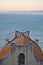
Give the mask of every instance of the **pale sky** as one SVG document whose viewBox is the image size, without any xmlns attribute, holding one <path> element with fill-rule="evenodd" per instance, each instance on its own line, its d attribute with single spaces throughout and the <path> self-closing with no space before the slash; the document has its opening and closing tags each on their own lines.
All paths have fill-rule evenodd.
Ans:
<svg viewBox="0 0 43 65">
<path fill-rule="evenodd" d="M 30 11 L 39 10 L 43 10 L 43 0 L 0 0 L 0 11 Z"/>
</svg>

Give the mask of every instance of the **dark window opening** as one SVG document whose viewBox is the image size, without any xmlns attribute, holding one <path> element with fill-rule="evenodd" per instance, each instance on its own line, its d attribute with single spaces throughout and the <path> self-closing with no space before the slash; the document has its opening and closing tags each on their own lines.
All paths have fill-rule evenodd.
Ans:
<svg viewBox="0 0 43 65">
<path fill-rule="evenodd" d="M 2 62 L 2 60 L 0 60 L 0 65 Z"/>
<path fill-rule="evenodd" d="M 18 57 L 18 65 L 25 64 L 25 57 L 24 53 L 20 53 Z"/>
</svg>

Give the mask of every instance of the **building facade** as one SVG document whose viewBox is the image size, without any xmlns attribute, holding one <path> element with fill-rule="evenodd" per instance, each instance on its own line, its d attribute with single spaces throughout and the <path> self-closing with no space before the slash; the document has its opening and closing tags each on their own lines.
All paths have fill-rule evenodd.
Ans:
<svg viewBox="0 0 43 65">
<path fill-rule="evenodd" d="M 29 31 L 23 32 L 16 31 L 15 33 L 15 37 L 10 41 L 8 39 L 6 44 L 0 52 L 0 65 L 43 65 L 43 51 L 42 53 L 41 49 L 38 44 L 38 40 L 35 41 L 31 40 L 31 39 L 29 35 Z"/>
</svg>

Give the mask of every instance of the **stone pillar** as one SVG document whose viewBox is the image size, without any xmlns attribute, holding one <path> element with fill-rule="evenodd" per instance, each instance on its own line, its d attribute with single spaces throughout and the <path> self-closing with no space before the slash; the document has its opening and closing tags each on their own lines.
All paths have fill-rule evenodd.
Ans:
<svg viewBox="0 0 43 65">
<path fill-rule="evenodd" d="M 29 39 L 30 38 L 29 34 L 31 33 L 28 31 L 26 31 L 26 35 Z"/>
<path fill-rule="evenodd" d="M 25 56 L 25 58 L 26 62 L 25 60 L 26 64 L 27 65 L 28 65 L 28 45 L 27 47 L 26 45 L 25 50 L 26 48 L 25 53 L 26 51 Z"/>
<path fill-rule="evenodd" d="M 16 49 L 15 43 L 11 43 L 11 65 L 14 65 L 14 61 L 15 63 L 14 59 L 15 47 Z"/>
<path fill-rule="evenodd" d="M 15 36 L 16 38 L 19 34 L 19 31 L 15 31 Z"/>
</svg>

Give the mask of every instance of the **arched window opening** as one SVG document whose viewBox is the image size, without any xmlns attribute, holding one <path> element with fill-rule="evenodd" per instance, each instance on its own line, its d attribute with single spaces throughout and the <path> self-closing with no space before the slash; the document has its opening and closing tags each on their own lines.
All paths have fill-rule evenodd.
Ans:
<svg viewBox="0 0 43 65">
<path fill-rule="evenodd" d="M 18 65 L 24 64 L 23 65 L 25 64 L 25 57 L 24 53 L 20 53 L 18 57 Z"/>
</svg>

